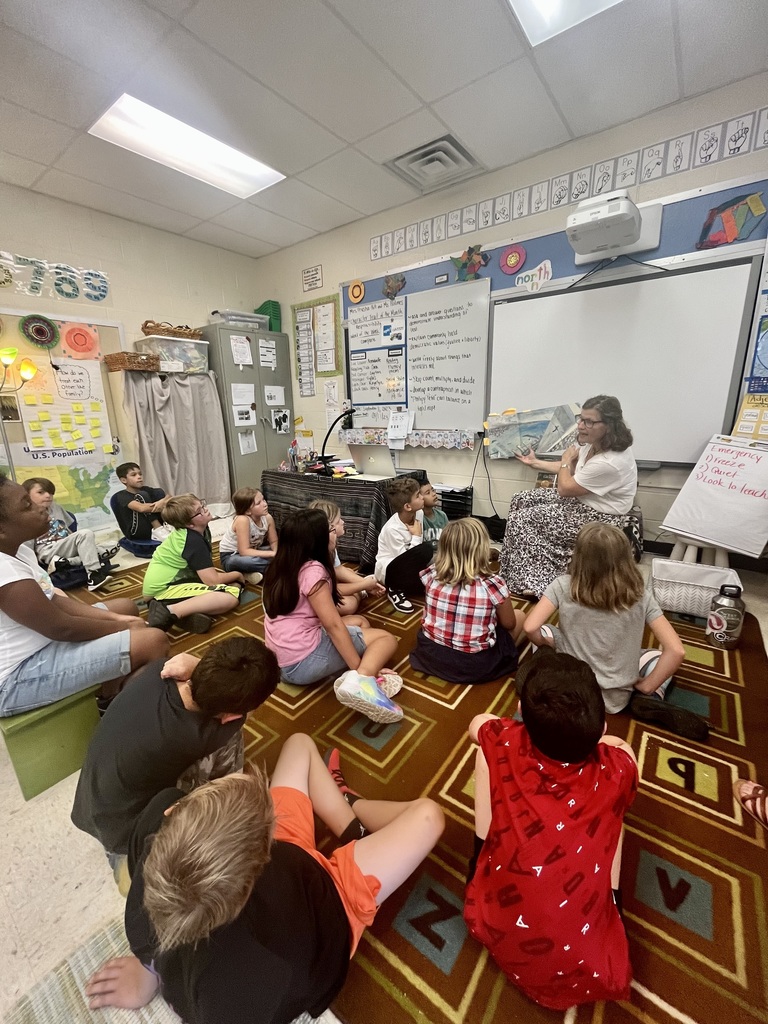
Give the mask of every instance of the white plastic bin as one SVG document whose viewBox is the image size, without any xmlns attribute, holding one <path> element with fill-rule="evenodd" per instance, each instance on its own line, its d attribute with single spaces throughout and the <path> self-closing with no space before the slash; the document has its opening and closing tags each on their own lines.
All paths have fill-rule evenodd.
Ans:
<svg viewBox="0 0 768 1024">
<path fill-rule="evenodd" d="M 153 335 L 135 342 L 136 351 L 151 353 L 160 356 L 160 372 L 175 372 L 204 373 L 208 371 L 208 342 L 201 339 L 188 339 L 157 335 Z"/>
</svg>

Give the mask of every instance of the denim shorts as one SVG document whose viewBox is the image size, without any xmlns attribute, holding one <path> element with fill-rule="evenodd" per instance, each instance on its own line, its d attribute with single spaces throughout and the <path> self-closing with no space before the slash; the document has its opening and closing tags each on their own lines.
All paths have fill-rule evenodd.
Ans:
<svg viewBox="0 0 768 1024">
<path fill-rule="evenodd" d="M 281 676 L 284 681 L 294 685 L 303 686 L 318 682 L 332 675 L 338 676 L 349 668 L 325 630 L 321 628 L 320 641 L 313 651 L 299 662 L 281 668 Z M 363 655 L 366 648 L 361 627 L 356 626 L 346 626 L 357 654 Z"/>
<path fill-rule="evenodd" d="M 130 647 L 130 630 L 124 630 L 92 640 L 80 642 L 52 641 L 18 665 L 0 684 L 0 717 L 6 717 L 51 704 L 70 695 L 95 685 L 125 676 L 131 672 Z"/>
</svg>

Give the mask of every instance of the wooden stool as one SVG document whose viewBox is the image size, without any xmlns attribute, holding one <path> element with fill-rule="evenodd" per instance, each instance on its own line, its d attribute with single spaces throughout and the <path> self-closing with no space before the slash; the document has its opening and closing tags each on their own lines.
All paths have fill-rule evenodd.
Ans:
<svg viewBox="0 0 768 1024">
<path fill-rule="evenodd" d="M 79 769 L 83 763 L 90 739 L 99 721 L 95 694 L 99 687 L 93 686 L 47 706 L 9 717 L 0 718 L 0 728 L 24 798 L 29 800 Z"/>
</svg>

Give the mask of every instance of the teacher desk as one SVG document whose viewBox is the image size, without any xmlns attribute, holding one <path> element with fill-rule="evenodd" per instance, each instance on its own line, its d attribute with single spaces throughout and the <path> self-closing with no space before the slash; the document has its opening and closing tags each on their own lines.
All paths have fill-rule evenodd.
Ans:
<svg viewBox="0 0 768 1024">
<path fill-rule="evenodd" d="M 341 560 L 358 563 L 362 573 L 371 573 L 375 564 L 380 530 L 391 514 L 386 492 L 394 477 L 374 480 L 351 477 L 336 478 L 315 474 L 303 474 L 266 469 L 262 474 L 261 489 L 278 528 L 287 514 L 306 507 L 312 500 L 323 499 L 333 502 L 340 508 L 345 524 L 345 535 L 338 540 L 337 550 Z M 420 482 L 426 479 L 426 471 L 409 469 L 404 475 L 412 476 Z"/>
</svg>

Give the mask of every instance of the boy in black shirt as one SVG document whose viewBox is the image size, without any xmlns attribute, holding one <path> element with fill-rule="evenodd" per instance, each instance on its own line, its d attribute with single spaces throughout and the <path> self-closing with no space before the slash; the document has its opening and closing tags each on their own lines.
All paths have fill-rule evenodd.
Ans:
<svg viewBox="0 0 768 1024">
<path fill-rule="evenodd" d="M 145 486 L 140 466 L 134 462 L 127 462 L 116 467 L 116 474 L 125 489 L 112 496 L 111 504 L 120 529 L 125 537 L 136 541 L 162 540 L 169 532 L 162 521 L 161 512 L 168 500 L 164 490 Z"/>
<path fill-rule="evenodd" d="M 133 683 L 114 699 L 93 736 L 78 783 L 71 817 L 74 824 L 100 841 L 107 852 L 122 892 L 128 889 L 124 863 L 135 822 L 152 798 L 163 789 L 176 786 L 183 792 L 212 779 L 243 768 L 242 724 L 248 712 L 260 706 L 273 692 L 280 678 L 276 658 L 259 639 L 251 637 L 232 637 L 210 646 L 201 660 L 190 654 L 180 654 L 165 662 L 155 661 L 137 674 Z"/>
<path fill-rule="evenodd" d="M 284 742 L 269 790 L 263 774 L 231 775 L 194 791 L 163 815 L 162 806 L 177 798 L 171 791 L 154 807 L 155 821 L 142 823 L 149 832 L 160 823 L 153 841 L 145 844 L 126 905 L 126 931 L 135 957 L 113 959 L 95 974 L 85 989 L 92 1009 L 107 1006 L 138 1008 L 150 1001 L 162 983 L 163 996 L 188 1024 L 240 1024 L 246 1020 L 267 1024 L 286 1024 L 304 1011 L 318 1017 L 344 985 L 349 961 L 366 926 L 372 922 L 378 906 L 416 869 L 437 842 L 443 830 L 443 813 L 429 798 L 397 803 L 354 798 L 354 811 L 326 768 L 311 737 L 297 733 Z M 315 849 L 313 810 L 343 843 L 328 860 Z"/>
</svg>

